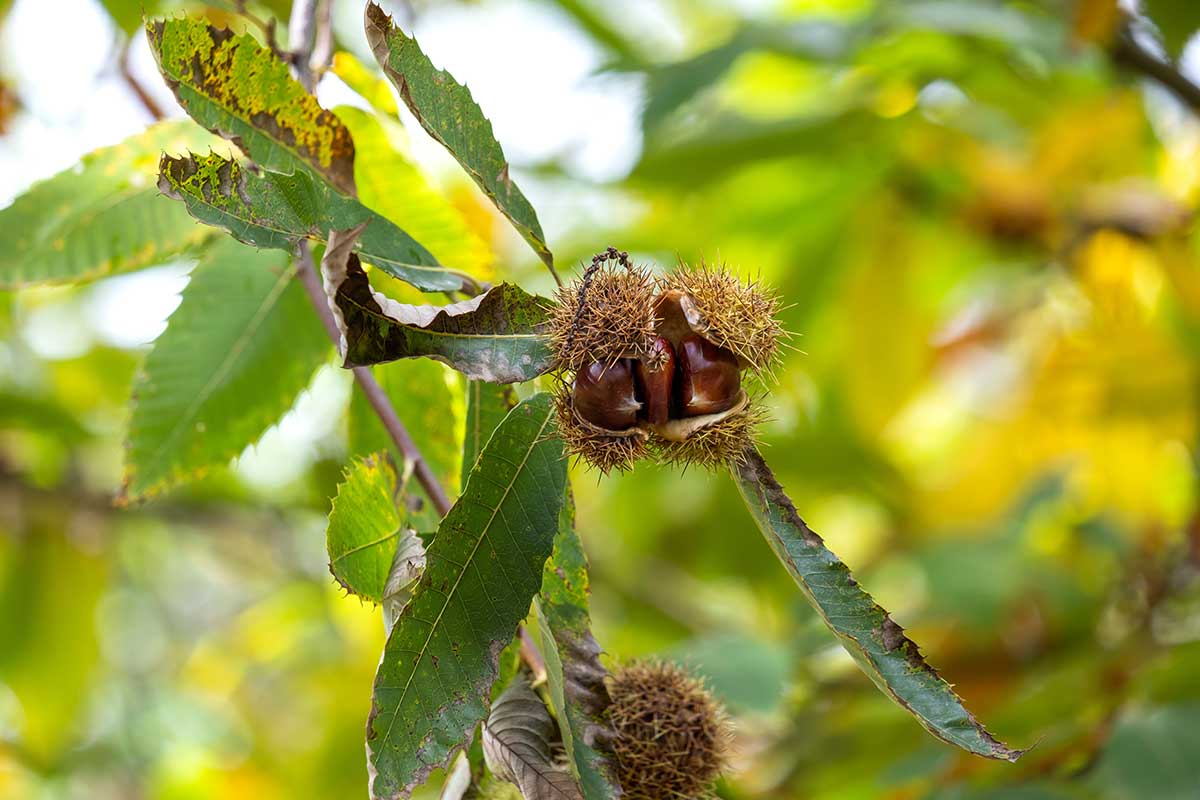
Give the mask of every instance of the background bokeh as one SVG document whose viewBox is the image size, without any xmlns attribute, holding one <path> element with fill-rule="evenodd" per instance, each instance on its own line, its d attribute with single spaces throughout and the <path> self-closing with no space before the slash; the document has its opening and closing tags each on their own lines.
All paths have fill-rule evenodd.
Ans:
<svg viewBox="0 0 1200 800">
<path fill-rule="evenodd" d="M 859 0 L 428 0 L 386 4 L 437 62 L 472 87 L 540 215 L 563 270 L 612 244 L 655 266 L 719 259 L 778 288 L 793 347 L 770 392 L 764 452 L 804 516 L 1003 741 L 1035 748 L 1016 765 L 990 763 L 934 741 L 866 679 L 814 616 L 753 526 L 727 475 L 646 467 L 605 479 L 577 467 L 578 525 L 593 562 L 593 626 L 611 665 L 650 654 L 682 660 L 706 677 L 737 718 L 736 772 L 721 788 L 722 798 L 1046 799 L 1165 800 L 1200 797 L 1200 535 L 1196 455 L 1200 401 L 1200 254 L 1193 217 L 1200 189 L 1200 119 L 1163 90 L 1119 69 L 1105 50 L 1112 3 Z M 131 379 L 188 280 L 186 260 L 80 287 L 0 293 L 0 798 L 344 798 L 365 796 L 364 720 L 384 634 L 378 611 L 341 595 L 325 566 L 323 522 L 342 465 L 371 439 L 356 421 L 350 381 L 331 362 L 278 426 L 228 468 L 138 509 L 115 511 Z M 134 84 L 172 116 L 180 116 L 124 3 L 0 1 L 0 205 L 92 150 L 138 131 L 152 120 Z M 477 271 L 548 293 L 551 284 L 532 254 L 415 123 L 388 130 L 469 223 Z M 448 485 L 457 485 L 454 436 L 462 434 L 462 384 L 438 365 L 403 363 L 379 369 L 386 383 L 427 387 L 402 414 L 442 458 Z M 1138 24 L 1146 48 L 1185 43 L 1188 0 L 1151 5 L 1183 12 Z M 338 46 L 369 64 L 356 0 L 336 5 Z M 368 106 L 333 74 L 319 86 L 323 103 Z M 231 4 L 166 3 L 237 25 Z M 286 1 L 254 6 L 286 17 Z M 1185 73 L 1200 48 L 1180 56 Z"/>
</svg>

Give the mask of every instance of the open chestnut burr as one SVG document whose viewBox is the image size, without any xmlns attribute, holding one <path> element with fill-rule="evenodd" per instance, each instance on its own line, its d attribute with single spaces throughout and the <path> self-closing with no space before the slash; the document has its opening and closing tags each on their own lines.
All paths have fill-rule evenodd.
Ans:
<svg viewBox="0 0 1200 800">
<path fill-rule="evenodd" d="M 615 431 L 626 431 L 642 421 L 653 427 L 664 426 L 672 419 L 721 413 L 733 408 L 741 398 L 740 369 L 735 355 L 695 333 L 681 339 L 678 353 L 669 339 L 659 335 L 644 358 L 621 359 L 611 365 L 595 361 L 577 373 L 573 390 L 573 407 L 587 421 L 600 428 Z"/>
<path fill-rule="evenodd" d="M 556 391 L 557 431 L 567 451 L 602 471 L 628 468 L 646 456 L 662 463 L 717 468 L 743 457 L 765 412 L 749 398 L 745 382 L 769 377 L 782 333 L 775 315 L 779 304 L 773 293 L 754 281 L 743 280 L 721 267 L 681 267 L 659 276 L 628 261 L 628 255 L 612 248 L 596 256 L 581 278 L 558 292 L 549 331 L 556 357 L 565 378 Z"/>
</svg>

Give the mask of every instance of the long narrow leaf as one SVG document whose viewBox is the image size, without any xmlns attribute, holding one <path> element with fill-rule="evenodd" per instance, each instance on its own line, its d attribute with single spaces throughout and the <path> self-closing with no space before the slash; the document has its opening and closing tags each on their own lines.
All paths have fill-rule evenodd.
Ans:
<svg viewBox="0 0 1200 800">
<path fill-rule="evenodd" d="M 995 739 L 965 707 L 953 690 L 922 657 L 916 644 L 905 636 L 901 627 L 862 589 L 846 567 L 805 524 L 759 452 L 750 449 L 742 463 L 732 469 L 737 485 L 761 531 L 805 596 L 857 663 L 881 690 L 911 714 L 935 737 L 975 754 L 994 759 L 1016 761 L 1025 751 L 1012 749 Z"/>
<path fill-rule="evenodd" d="M 475 726 L 486 717 L 500 652 L 510 643 L 541 582 L 544 563 L 551 553 L 566 486 L 566 468 L 561 443 L 552 433 L 553 407 L 547 394 L 538 394 L 517 406 L 495 432 L 468 480 L 462 496 L 445 518 L 427 552 L 427 566 L 412 599 L 392 628 L 376 677 L 367 743 L 372 774 L 371 793 L 374 798 L 406 797 L 437 768 L 445 765 L 454 752 L 469 745 Z"/>
<path fill-rule="evenodd" d="M 350 129 L 333 113 L 325 109 L 290 75 L 286 64 L 248 35 L 237 35 L 199 20 L 184 18 L 150 22 L 147 31 L 161 72 L 184 109 L 200 124 L 234 143 L 259 167 L 287 178 L 259 182 L 235 180 L 229 167 L 211 159 L 185 159 L 174 163 L 176 181 L 169 180 L 169 164 L 164 163 L 164 192 L 188 202 L 189 210 L 200 220 L 226 229 L 241 240 L 259 246 L 294 249 L 300 238 L 318 238 L 329 228 L 348 228 L 368 220 L 372 228 L 363 238 L 363 246 L 370 249 L 371 263 L 427 292 L 463 289 L 463 278 L 444 271 L 434 256 L 406 233 L 356 200 L 355 149 Z M 279 218 L 289 224 L 274 229 Z"/>
<path fill-rule="evenodd" d="M 574 505 L 569 493 L 560 517 L 554 552 L 545 567 L 542 588 L 536 605 L 541 649 L 545 660 L 551 699 L 557 715 L 563 744 L 586 800 L 614 800 L 622 795 L 614 779 L 612 765 L 595 747 L 612 734 L 602 716 L 611 701 L 604 681 L 607 674 L 599 659 L 600 648 L 591 632 L 588 604 L 588 562 L 574 524 Z"/>
<path fill-rule="evenodd" d="M 414 39 L 406 35 L 379 6 L 372 2 L 366 8 L 366 35 L 375 57 L 407 106 L 427 132 L 450 152 L 497 207 L 512 223 L 544 262 L 552 266 L 553 260 L 535 211 L 509 174 L 509 165 L 487 119 L 467 88 L 459 83 L 447 72 L 436 69 Z"/>
</svg>

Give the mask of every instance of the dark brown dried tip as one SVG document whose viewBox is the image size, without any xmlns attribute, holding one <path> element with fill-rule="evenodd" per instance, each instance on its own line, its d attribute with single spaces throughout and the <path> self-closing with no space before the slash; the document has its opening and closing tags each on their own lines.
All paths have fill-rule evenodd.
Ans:
<svg viewBox="0 0 1200 800">
<path fill-rule="evenodd" d="M 614 733 L 612 750 L 625 800 L 659 800 L 709 797 L 714 783 L 727 768 L 730 748 L 730 724 L 722 706 L 709 692 L 703 683 L 678 666 L 664 662 L 644 662 L 629 665 L 613 673 L 609 687 L 612 703 L 606 712 Z"/>
</svg>

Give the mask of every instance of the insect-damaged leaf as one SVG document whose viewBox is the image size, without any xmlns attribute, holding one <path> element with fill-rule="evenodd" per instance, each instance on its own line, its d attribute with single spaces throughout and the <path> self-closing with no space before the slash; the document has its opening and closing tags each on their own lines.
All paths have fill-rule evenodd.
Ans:
<svg viewBox="0 0 1200 800">
<path fill-rule="evenodd" d="M 0 289 L 93 279 L 162 262 L 208 239 L 213 232 L 196 224 L 181 208 L 159 196 L 154 184 L 157 165 L 162 151 L 183 152 L 216 140 L 188 121 L 165 121 L 113 146 L 99 149 L 83 157 L 81 164 L 34 185 L 0 214 Z"/>
<path fill-rule="evenodd" d="M 1010 749 L 985 730 L 949 686 L 922 658 L 916 645 L 855 580 L 847 568 L 805 524 L 759 452 L 750 449 L 743 463 L 732 469 L 739 490 L 764 536 L 806 597 L 857 663 L 880 689 L 910 713 L 935 737 L 975 754 L 999 760 L 1016 761 L 1025 751 Z"/>
<path fill-rule="evenodd" d="M 528 294 L 513 284 L 501 284 L 469 300 L 444 306 L 401 304 L 373 290 L 356 254 L 347 252 L 357 231 L 332 231 L 322 268 L 326 289 L 332 298 L 342 335 L 342 348 L 346 367 L 371 365 L 400 359 L 425 356 L 442 361 L 470 378 L 500 383 L 529 380 L 551 369 L 554 357 L 544 330 L 548 317 L 548 300 Z"/>
<path fill-rule="evenodd" d="M 396 504 L 397 474 L 386 455 L 380 451 L 355 460 L 346 471 L 343 482 L 339 484 L 329 517 L 326 534 L 331 573 L 346 590 L 373 603 L 384 603 L 387 599 L 398 595 L 406 601 L 408 588 L 416 580 L 425 561 L 422 541 L 413 531 L 404 529 Z"/>
<path fill-rule="evenodd" d="M 121 499 L 133 499 L 155 493 L 200 474 L 212 466 L 225 463 L 259 438 L 291 405 L 330 352 L 328 338 L 322 330 L 286 256 L 272 252 L 258 252 L 225 238 L 215 241 L 194 271 L 180 303 L 149 355 L 133 389 L 134 401 L 128 436 L 125 485 Z"/>
<path fill-rule="evenodd" d="M 553 407 L 547 394 L 538 394 L 518 405 L 495 431 L 467 482 L 463 495 L 444 519 L 427 552 L 427 566 L 412 599 L 392 628 L 376 678 L 367 742 L 372 773 L 371 794 L 377 798 L 406 797 L 438 767 L 445 765 L 455 750 L 467 746 L 475 726 L 486 716 L 499 653 L 508 645 L 540 585 L 544 563 L 551 552 L 566 486 L 566 469 L 561 443 L 552 433 Z"/>
<path fill-rule="evenodd" d="M 159 191 L 184 203 L 190 213 L 200 221 L 223 229 L 245 244 L 294 252 L 302 239 L 324 240 L 330 228 L 348 228 L 367 223 L 356 247 L 366 261 L 424 291 L 460 290 L 471 281 L 438 265 L 432 254 L 397 226 L 359 203 L 356 199 L 336 192 L 326 184 L 312 180 L 305 171 L 288 174 L 251 171 L 238 162 L 215 154 L 175 158 L 164 156 L 160 164 Z"/>
<path fill-rule="evenodd" d="M 611 734 L 602 714 L 611 702 L 605 682 L 606 671 L 599 661 L 600 647 L 591 633 L 588 606 L 588 562 L 574 524 L 574 504 L 569 492 L 560 517 L 553 555 L 545 566 L 542 587 L 536 606 L 541 650 L 545 661 L 551 700 L 555 709 L 565 750 L 586 800 L 614 800 L 622 795 L 612 778 L 612 766 L 594 747 Z"/>
<path fill-rule="evenodd" d="M 483 750 L 489 769 L 497 776 L 517 786 L 525 800 L 583 800 L 583 795 L 571 774 L 555 763 L 552 746 L 555 725 L 542 701 L 531 688 L 527 677 L 520 673 L 497 700 L 483 727 Z"/>
<path fill-rule="evenodd" d="M 355 193 L 353 166 L 354 148 L 350 132 L 332 112 L 327 111 L 289 73 L 287 65 L 247 34 L 238 35 L 196 19 L 174 18 L 148 22 L 147 35 L 163 76 L 188 114 L 203 126 L 238 145 L 255 163 L 274 172 L 310 171 L 349 196 Z"/>
<path fill-rule="evenodd" d="M 545 263 L 552 266 L 553 259 L 534 209 L 510 176 L 508 163 L 499 144 L 494 137 L 491 124 L 475 102 L 469 90 L 444 71 L 436 69 L 414 39 L 406 35 L 379 6 L 372 2 L 367 4 L 365 22 L 367 39 L 377 60 L 405 103 L 426 131 L 450 152 L 497 207 L 512 223 Z"/>
</svg>

